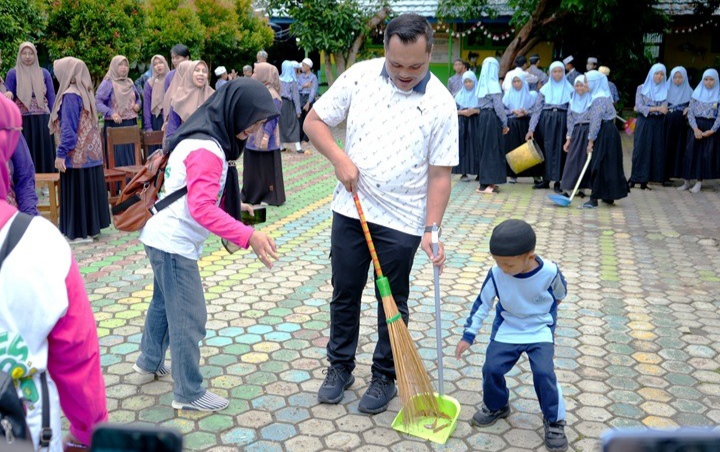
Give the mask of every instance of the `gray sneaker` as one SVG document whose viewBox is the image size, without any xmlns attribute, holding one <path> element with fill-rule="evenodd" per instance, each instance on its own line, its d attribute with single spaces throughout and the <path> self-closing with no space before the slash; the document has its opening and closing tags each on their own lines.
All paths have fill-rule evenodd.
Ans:
<svg viewBox="0 0 720 452">
<path fill-rule="evenodd" d="M 497 420 L 508 417 L 510 413 L 510 409 L 509 405 L 496 411 L 491 411 L 484 403 L 480 410 L 475 413 L 472 418 L 471 423 L 476 426 L 481 427 L 485 427 L 493 425 Z"/>
<path fill-rule="evenodd" d="M 549 452 L 565 452 L 568 448 L 568 441 L 564 431 L 564 427 L 567 423 L 563 420 L 558 421 L 551 424 L 547 419 L 543 420 L 545 436 L 544 437 L 545 446 Z"/>
</svg>

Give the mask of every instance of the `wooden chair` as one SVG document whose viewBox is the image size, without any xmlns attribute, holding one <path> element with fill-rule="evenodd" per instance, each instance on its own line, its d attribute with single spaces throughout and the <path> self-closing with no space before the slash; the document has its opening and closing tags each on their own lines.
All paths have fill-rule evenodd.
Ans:
<svg viewBox="0 0 720 452">
<path fill-rule="evenodd" d="M 107 127 L 107 157 L 108 155 L 106 169 L 116 169 L 122 171 L 127 174 L 130 178 L 139 172 L 143 165 L 140 129 L 136 126 L 129 126 L 125 127 Z M 115 161 L 115 156 L 114 147 L 121 145 L 134 145 L 135 165 L 121 166 L 116 166 Z"/>
<path fill-rule="evenodd" d="M 106 184 L 109 189 L 109 193 L 108 200 L 110 204 L 114 204 L 118 199 L 122 190 L 125 188 L 127 181 L 128 173 L 119 169 L 112 169 L 104 168 L 104 176 Z"/>
<path fill-rule="evenodd" d="M 142 135 L 142 146 L 145 160 L 152 153 L 151 148 L 155 146 L 163 146 L 164 131 L 145 131 Z"/>
<path fill-rule="evenodd" d="M 38 205 L 38 210 L 42 213 L 48 214 L 49 220 L 57 226 L 59 225 L 59 209 L 60 187 L 60 177 L 59 173 L 35 173 L 35 184 L 39 187 L 48 187 L 49 193 L 49 205 Z"/>
</svg>

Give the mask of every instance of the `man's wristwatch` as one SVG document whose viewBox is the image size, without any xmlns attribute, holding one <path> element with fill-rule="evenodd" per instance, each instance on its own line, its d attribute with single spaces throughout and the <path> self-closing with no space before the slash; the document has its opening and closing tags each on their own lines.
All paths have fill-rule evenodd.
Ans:
<svg viewBox="0 0 720 452">
<path fill-rule="evenodd" d="M 433 226 L 426 226 L 424 230 L 425 233 L 432 233 Z M 442 228 L 440 225 L 438 228 L 438 237 L 440 237 L 442 232 Z"/>
</svg>

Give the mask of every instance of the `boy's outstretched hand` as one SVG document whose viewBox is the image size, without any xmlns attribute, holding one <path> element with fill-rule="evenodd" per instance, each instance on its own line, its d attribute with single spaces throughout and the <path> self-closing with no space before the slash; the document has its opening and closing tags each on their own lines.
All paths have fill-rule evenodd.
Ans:
<svg viewBox="0 0 720 452">
<path fill-rule="evenodd" d="M 464 340 L 461 340 L 458 344 L 456 348 L 455 355 L 456 359 L 460 359 L 462 354 L 467 350 L 470 348 L 471 344 Z"/>
</svg>

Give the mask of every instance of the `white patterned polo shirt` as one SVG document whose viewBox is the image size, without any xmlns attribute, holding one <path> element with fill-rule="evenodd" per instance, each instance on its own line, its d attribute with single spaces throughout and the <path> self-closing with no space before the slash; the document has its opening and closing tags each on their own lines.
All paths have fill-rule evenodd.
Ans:
<svg viewBox="0 0 720 452">
<path fill-rule="evenodd" d="M 313 106 L 321 120 L 332 127 L 347 119 L 345 151 L 359 170 L 358 192 L 367 221 L 417 236 L 422 235 L 425 225 L 429 165 L 453 167 L 458 164 L 458 117 L 454 99 L 442 83 L 430 71 L 423 81 L 411 91 L 403 91 L 396 87 L 385 72 L 385 57 L 355 64 L 340 76 L 328 91 Z M 358 215 L 351 193 L 339 182 L 335 189 L 332 209 L 339 214 L 357 219 Z"/>
</svg>

